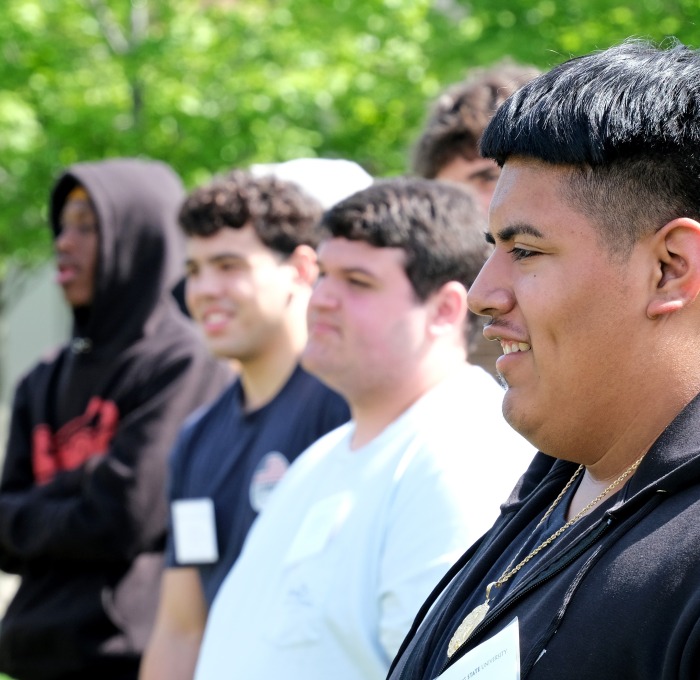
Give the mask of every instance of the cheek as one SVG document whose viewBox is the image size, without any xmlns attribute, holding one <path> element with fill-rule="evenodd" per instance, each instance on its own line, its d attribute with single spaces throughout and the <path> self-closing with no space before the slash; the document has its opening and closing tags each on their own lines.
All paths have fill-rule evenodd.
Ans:
<svg viewBox="0 0 700 680">
<path fill-rule="evenodd" d="M 96 271 L 99 255 L 99 244 L 97 236 L 95 234 L 86 242 L 85 249 L 86 260 L 90 271 L 94 273 Z"/>
<path fill-rule="evenodd" d="M 365 324 L 357 330 L 357 342 L 364 345 L 366 353 L 378 364 L 384 369 L 389 368 L 389 362 L 398 366 L 414 360 L 421 347 L 423 336 L 415 319 L 407 314 L 392 314 L 391 310 L 387 309 L 377 317 L 367 319 Z"/>
<path fill-rule="evenodd" d="M 221 279 L 221 286 L 222 296 L 226 298 L 234 304 L 242 311 L 247 308 L 251 309 L 259 307 L 259 302 L 266 299 L 267 291 L 264 282 L 260 282 L 248 275 L 242 275 L 239 273 Z"/>
<path fill-rule="evenodd" d="M 342 321 L 343 337 L 348 348 L 351 353 L 369 358 L 378 353 L 384 344 L 383 339 L 384 329 L 382 325 L 377 323 L 376 312 L 372 306 L 361 300 L 354 301 L 346 299 L 343 304 Z"/>
<path fill-rule="evenodd" d="M 185 305 L 190 313 L 194 318 L 195 307 L 194 303 L 196 299 L 192 293 L 192 287 L 189 281 L 185 281 L 184 296 Z"/>
<path fill-rule="evenodd" d="M 550 381 L 566 390 L 582 388 L 584 384 L 597 382 L 603 376 L 615 375 L 620 352 L 624 344 L 620 340 L 620 327 L 625 325 L 623 317 L 630 314 L 622 292 L 610 289 L 613 284 L 603 285 L 597 280 L 584 281 L 582 285 L 572 288 L 570 279 L 568 286 L 566 281 L 561 281 L 551 289 L 551 293 L 532 298 L 538 319 L 532 316 L 527 319 L 538 374 L 542 377 L 549 376 Z"/>
</svg>

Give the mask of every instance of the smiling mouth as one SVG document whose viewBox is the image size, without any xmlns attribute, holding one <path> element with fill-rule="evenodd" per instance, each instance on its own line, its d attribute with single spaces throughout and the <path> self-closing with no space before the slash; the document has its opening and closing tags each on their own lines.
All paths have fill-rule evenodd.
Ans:
<svg viewBox="0 0 700 680">
<path fill-rule="evenodd" d="M 507 341 L 501 340 L 500 342 L 504 355 L 506 355 L 517 352 L 525 352 L 530 350 L 531 348 L 530 344 L 521 342 L 517 342 Z"/>
<path fill-rule="evenodd" d="M 216 325 L 224 323 L 228 320 L 228 315 L 221 312 L 208 312 L 203 315 L 202 319 L 202 323 Z"/>
</svg>

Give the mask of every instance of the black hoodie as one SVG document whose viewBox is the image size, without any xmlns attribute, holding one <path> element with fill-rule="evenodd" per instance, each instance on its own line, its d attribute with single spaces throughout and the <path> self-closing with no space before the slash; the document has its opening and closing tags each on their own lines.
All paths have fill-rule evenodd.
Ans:
<svg viewBox="0 0 700 680">
<path fill-rule="evenodd" d="M 40 363 L 17 386 L 0 490 L 0 569 L 22 575 L 21 585 L 0 627 L 0 670 L 22 680 L 136 678 L 140 656 L 150 632 L 157 601 L 167 518 L 165 483 L 168 456 L 182 422 L 190 412 L 216 397 L 228 381 L 228 372 L 207 353 L 190 321 L 183 316 L 169 293 L 182 268 L 183 249 L 175 217 L 183 196 L 182 184 L 168 166 L 158 162 L 120 159 L 74 165 L 58 180 L 51 197 L 50 215 L 54 236 L 59 230 L 59 215 L 69 192 L 79 183 L 88 191 L 98 217 L 99 247 L 93 303 L 89 309 L 75 310 L 73 339 L 54 359 Z"/>
</svg>

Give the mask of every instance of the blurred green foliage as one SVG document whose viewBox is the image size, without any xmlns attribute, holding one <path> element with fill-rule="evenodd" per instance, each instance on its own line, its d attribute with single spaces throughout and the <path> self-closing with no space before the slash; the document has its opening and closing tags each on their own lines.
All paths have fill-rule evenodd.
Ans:
<svg viewBox="0 0 700 680">
<path fill-rule="evenodd" d="M 119 155 L 142 155 L 169 161 L 190 187 L 229 167 L 309 156 L 341 157 L 355 160 L 377 177 L 405 172 L 409 151 L 433 97 L 445 86 L 464 77 L 469 68 L 506 57 L 547 68 L 571 56 L 603 48 L 633 35 L 660 41 L 670 35 L 697 47 L 700 6 L 696 0 L 383 0 L 235 0 L 4 0 L 0 23 L 0 278 L 10 256 L 23 263 L 46 257 L 50 249 L 45 211 L 48 188 L 60 169 L 73 162 Z"/>
</svg>

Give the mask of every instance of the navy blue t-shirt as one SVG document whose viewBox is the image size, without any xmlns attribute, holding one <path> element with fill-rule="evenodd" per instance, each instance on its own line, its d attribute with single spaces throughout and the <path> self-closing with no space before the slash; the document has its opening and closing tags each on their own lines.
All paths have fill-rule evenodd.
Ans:
<svg viewBox="0 0 700 680">
<path fill-rule="evenodd" d="M 213 499 L 219 560 L 210 564 L 181 564 L 176 561 L 172 528 L 172 514 L 166 554 L 167 567 L 195 566 L 199 569 L 204 594 L 210 606 L 221 583 L 240 553 L 249 528 L 264 504 L 267 496 L 286 471 L 289 464 L 304 450 L 323 435 L 347 421 L 350 416 L 348 407 L 342 398 L 298 366 L 287 383 L 271 402 L 251 413 L 245 413 L 242 387 L 238 379 L 208 408 L 183 428 L 171 458 L 170 501 L 182 499 L 209 498 Z"/>
</svg>

